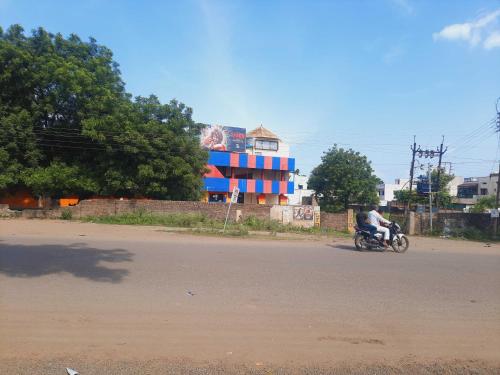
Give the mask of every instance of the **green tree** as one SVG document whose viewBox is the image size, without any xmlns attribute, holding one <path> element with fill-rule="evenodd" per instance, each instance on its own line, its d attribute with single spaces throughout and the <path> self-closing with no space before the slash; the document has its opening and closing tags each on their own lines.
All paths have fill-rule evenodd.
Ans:
<svg viewBox="0 0 500 375">
<path fill-rule="evenodd" d="M 482 213 L 486 212 L 487 209 L 490 209 L 495 208 L 496 204 L 496 197 L 494 196 L 484 196 L 486 197 L 481 197 L 478 201 L 470 210 L 470 212 L 475 213 Z"/>
<path fill-rule="evenodd" d="M 67 39 L 60 34 L 52 34 L 39 27 L 26 37 L 20 25 L 13 25 L 5 33 L 0 30 L 0 149 L 0 190 L 25 185 L 40 194 L 60 195 L 69 193 L 138 196 L 166 199 L 195 199 L 199 197 L 207 155 L 198 145 L 199 125 L 192 120 L 192 109 L 176 101 L 162 105 L 155 96 L 133 99 L 126 91 L 116 62 L 111 51 L 91 38 L 87 43 L 72 33 Z"/>
<path fill-rule="evenodd" d="M 382 181 L 373 174 L 373 170 L 370 163 L 367 158 L 359 153 L 352 150 L 345 150 L 334 145 L 331 149 L 324 153 L 321 164 L 316 167 L 312 172 L 308 183 L 309 187 L 315 191 L 322 209 L 334 212 L 344 210 L 348 208 L 349 204 L 365 204 L 378 203 L 379 200 L 376 187 Z"/>
</svg>

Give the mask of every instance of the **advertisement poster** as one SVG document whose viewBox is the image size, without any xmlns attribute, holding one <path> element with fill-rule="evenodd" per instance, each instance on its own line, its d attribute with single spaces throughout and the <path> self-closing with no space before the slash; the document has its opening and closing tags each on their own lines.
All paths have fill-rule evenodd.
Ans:
<svg viewBox="0 0 500 375">
<path fill-rule="evenodd" d="M 293 216 L 294 220 L 313 220 L 314 216 L 314 210 L 312 206 L 296 206 L 298 207 L 294 207 L 294 209 Z"/>
<path fill-rule="evenodd" d="M 246 146 L 246 128 L 229 127 L 217 125 L 209 125 L 202 129 L 200 139 L 202 148 L 209 150 L 220 151 L 241 152 L 245 152 Z"/>
</svg>

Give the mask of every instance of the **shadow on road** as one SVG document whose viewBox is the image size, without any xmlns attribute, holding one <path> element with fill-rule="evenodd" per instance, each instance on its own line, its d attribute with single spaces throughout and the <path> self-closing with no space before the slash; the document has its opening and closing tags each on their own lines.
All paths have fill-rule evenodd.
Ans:
<svg viewBox="0 0 500 375">
<path fill-rule="evenodd" d="M 384 251 L 376 250 L 370 250 L 358 251 L 354 245 L 350 246 L 351 245 L 344 245 L 338 244 L 340 245 L 331 244 L 327 244 L 329 247 L 340 250 L 351 251 L 361 253 L 384 253 Z"/>
<path fill-rule="evenodd" d="M 0 243 L 0 273 L 12 277 L 38 277 L 46 275 L 67 272 L 76 277 L 84 278 L 98 282 L 119 283 L 130 271 L 123 269 L 109 268 L 100 264 L 100 262 L 118 263 L 132 261 L 133 254 L 123 249 L 117 249 L 105 250 L 87 247 L 86 244 L 76 243 L 69 245 L 24 245 Z"/>
</svg>

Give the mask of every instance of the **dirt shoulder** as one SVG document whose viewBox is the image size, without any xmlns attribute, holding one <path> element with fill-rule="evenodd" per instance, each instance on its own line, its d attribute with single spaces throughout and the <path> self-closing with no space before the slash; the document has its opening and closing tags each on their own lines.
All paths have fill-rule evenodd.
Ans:
<svg viewBox="0 0 500 375">
<path fill-rule="evenodd" d="M 166 237 L 171 238 L 181 238 L 188 240 L 193 237 L 200 237 L 207 241 L 257 241 L 274 240 L 313 241 L 322 244 L 328 243 L 337 244 L 352 244 L 352 239 L 346 236 L 287 233 L 270 234 L 266 232 L 251 232 L 252 236 L 233 237 L 223 237 L 211 234 L 205 235 L 199 232 L 192 233 L 186 228 L 169 228 L 161 226 L 131 225 L 103 224 L 88 223 L 76 221 L 37 219 L 0 219 L 0 235 L 51 237 L 57 237 L 63 239 L 82 237 L 81 239 L 88 238 L 98 240 L 112 240 L 116 239 L 129 240 L 163 241 Z M 473 252 L 477 254 L 497 254 L 500 250 L 500 243 L 479 242 L 473 241 L 430 237 L 410 236 L 410 250 L 468 253 Z"/>
</svg>

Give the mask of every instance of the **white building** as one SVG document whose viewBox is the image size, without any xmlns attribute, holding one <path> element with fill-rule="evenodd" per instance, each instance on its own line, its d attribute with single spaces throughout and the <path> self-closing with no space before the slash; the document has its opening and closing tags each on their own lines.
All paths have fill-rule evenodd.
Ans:
<svg viewBox="0 0 500 375">
<path fill-rule="evenodd" d="M 387 206 L 388 202 L 395 200 L 395 194 L 394 196 L 395 191 L 409 189 L 409 179 L 396 179 L 393 184 L 389 184 L 385 183 L 377 185 L 377 188 L 380 201 L 380 206 Z M 416 182 L 414 182 L 414 189 L 416 189 Z"/>
<path fill-rule="evenodd" d="M 288 158 L 290 154 L 290 149 L 289 145 L 283 142 L 277 135 L 266 129 L 261 126 L 247 133 L 246 149 L 248 154 L 256 155 L 280 157 L 284 157 Z"/>
<path fill-rule="evenodd" d="M 293 176 L 294 180 L 294 194 L 287 194 L 288 200 L 288 204 L 293 205 L 301 205 L 305 204 L 309 205 L 313 204 L 313 200 L 314 190 L 308 189 L 307 183 L 308 181 L 308 177 L 304 175 L 296 174 Z"/>
</svg>

